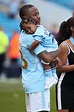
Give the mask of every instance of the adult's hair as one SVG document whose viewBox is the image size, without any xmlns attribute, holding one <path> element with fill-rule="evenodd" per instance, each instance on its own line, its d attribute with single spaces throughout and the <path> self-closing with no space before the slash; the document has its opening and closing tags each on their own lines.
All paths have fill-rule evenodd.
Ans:
<svg viewBox="0 0 74 112">
<path fill-rule="evenodd" d="M 28 9 L 34 6 L 35 5 L 29 4 L 25 4 L 27 5 L 22 6 L 19 11 L 19 15 L 22 20 L 24 15 L 25 16 L 26 16 Z"/>
<path fill-rule="evenodd" d="M 57 32 L 57 37 L 58 45 L 62 42 L 67 39 L 69 39 L 72 34 L 72 32 L 70 28 L 73 27 L 74 27 L 74 17 L 70 17 L 67 21 L 63 21 L 60 26 L 59 29 L 58 34 Z"/>
</svg>

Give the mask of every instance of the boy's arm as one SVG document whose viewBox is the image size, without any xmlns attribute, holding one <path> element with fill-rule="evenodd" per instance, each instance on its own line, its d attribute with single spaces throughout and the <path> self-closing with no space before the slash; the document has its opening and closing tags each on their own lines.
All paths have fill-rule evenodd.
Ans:
<svg viewBox="0 0 74 112">
<path fill-rule="evenodd" d="M 34 50 L 40 43 L 40 42 L 36 40 L 30 45 L 29 50 L 31 52 L 31 54 Z"/>
</svg>

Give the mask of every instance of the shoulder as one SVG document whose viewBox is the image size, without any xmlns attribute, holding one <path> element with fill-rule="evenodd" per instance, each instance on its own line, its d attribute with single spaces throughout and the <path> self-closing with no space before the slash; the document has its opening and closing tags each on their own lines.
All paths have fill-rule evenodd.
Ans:
<svg viewBox="0 0 74 112">
<path fill-rule="evenodd" d="M 42 25 L 37 25 L 37 29 L 35 33 L 33 34 L 36 35 L 40 35 L 38 36 L 43 35 L 44 35 L 45 29 Z"/>
<path fill-rule="evenodd" d="M 67 39 L 66 41 L 63 41 L 59 46 L 59 47 L 62 53 L 63 52 L 64 54 L 64 52 L 67 53 L 69 52 L 69 47 L 67 43 Z"/>
<path fill-rule="evenodd" d="M 21 33 L 19 38 L 19 42 L 23 44 L 24 45 L 31 45 L 34 40 L 32 35 L 24 33 Z"/>
<path fill-rule="evenodd" d="M 27 34 L 25 32 L 21 32 L 20 34 L 20 38 L 23 39 L 28 39 L 33 38 L 33 35 Z"/>
<path fill-rule="evenodd" d="M 25 36 L 29 36 L 29 34 L 24 33 L 26 32 L 21 32 L 20 35 L 21 37 Z"/>
</svg>

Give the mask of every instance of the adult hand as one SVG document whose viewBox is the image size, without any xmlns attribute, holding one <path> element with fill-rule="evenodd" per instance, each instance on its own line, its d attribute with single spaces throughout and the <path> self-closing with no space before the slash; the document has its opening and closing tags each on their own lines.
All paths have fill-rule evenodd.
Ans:
<svg viewBox="0 0 74 112">
<path fill-rule="evenodd" d="M 55 60 L 51 62 L 50 61 L 49 66 L 52 68 L 56 67 L 56 61 Z"/>
<path fill-rule="evenodd" d="M 61 60 L 57 57 L 55 60 L 56 66 L 56 68 L 60 68 L 62 65 L 62 64 Z"/>
</svg>

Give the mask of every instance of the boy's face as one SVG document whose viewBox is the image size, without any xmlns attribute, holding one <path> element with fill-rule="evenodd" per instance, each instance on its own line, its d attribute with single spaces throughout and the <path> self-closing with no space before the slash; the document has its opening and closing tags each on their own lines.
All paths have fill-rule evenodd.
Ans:
<svg viewBox="0 0 74 112">
<path fill-rule="evenodd" d="M 38 9 L 36 7 L 32 7 L 28 9 L 26 16 L 23 16 L 23 19 L 27 17 L 29 17 L 33 19 L 36 23 L 38 26 L 40 23 L 40 17 Z"/>
<path fill-rule="evenodd" d="M 31 23 L 25 24 L 27 23 L 23 23 L 22 26 L 23 30 L 28 34 L 32 34 L 35 33 L 36 27 L 37 26 Z"/>
</svg>

